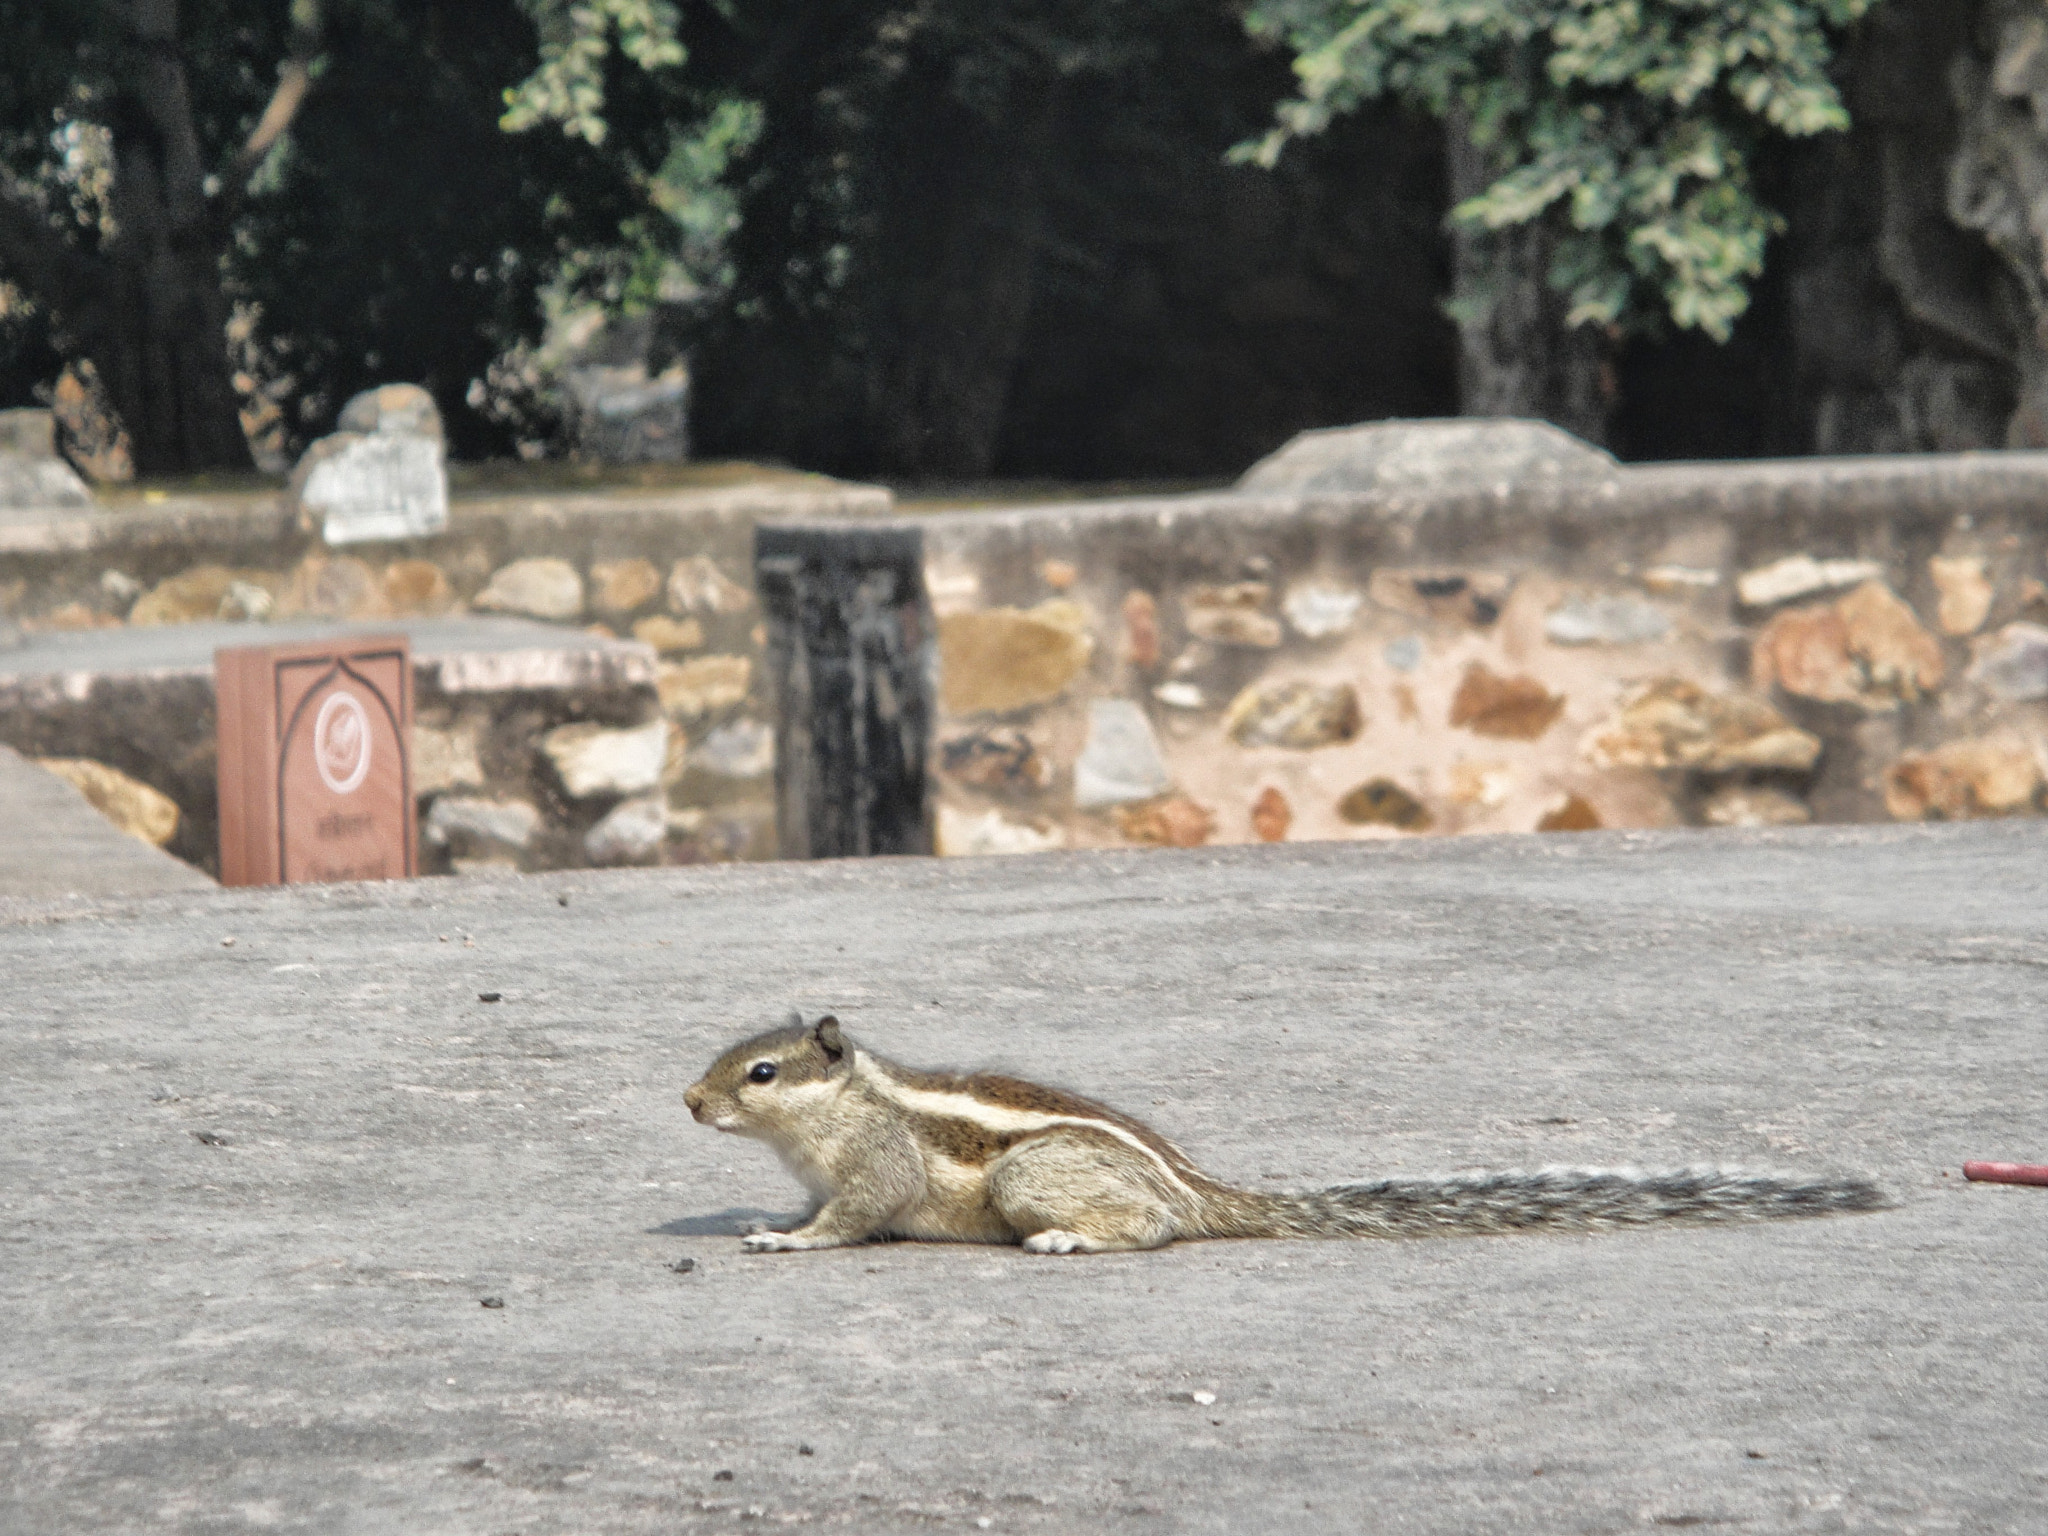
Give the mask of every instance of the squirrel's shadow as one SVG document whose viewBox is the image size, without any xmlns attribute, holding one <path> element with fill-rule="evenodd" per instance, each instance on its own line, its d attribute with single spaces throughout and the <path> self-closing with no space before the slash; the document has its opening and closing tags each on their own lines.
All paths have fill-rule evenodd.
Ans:
<svg viewBox="0 0 2048 1536">
<path fill-rule="evenodd" d="M 752 1231 L 783 1226 L 789 1219 L 786 1214 L 751 1208 L 729 1208 L 719 1212 L 703 1215 L 681 1217 L 647 1230 L 652 1234 L 696 1237 L 717 1236 L 743 1236 Z"/>
</svg>

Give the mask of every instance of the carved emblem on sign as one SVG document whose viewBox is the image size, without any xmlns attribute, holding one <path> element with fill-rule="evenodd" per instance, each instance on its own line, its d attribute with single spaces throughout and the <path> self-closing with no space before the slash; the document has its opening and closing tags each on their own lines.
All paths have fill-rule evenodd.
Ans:
<svg viewBox="0 0 2048 1536">
<path fill-rule="evenodd" d="M 313 752 L 317 772 L 328 789 L 338 795 L 353 793 L 369 773 L 371 736 L 368 718 L 360 702 L 350 693 L 337 691 L 322 703 L 317 716 L 313 740 Z"/>
</svg>

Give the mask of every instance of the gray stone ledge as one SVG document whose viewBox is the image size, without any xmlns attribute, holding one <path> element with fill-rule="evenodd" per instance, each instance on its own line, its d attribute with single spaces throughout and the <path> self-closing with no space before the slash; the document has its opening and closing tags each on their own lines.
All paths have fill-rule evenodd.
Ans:
<svg viewBox="0 0 2048 1536">
<path fill-rule="evenodd" d="M 893 508 L 892 494 L 883 487 L 819 480 L 815 489 L 778 480 L 645 493 L 575 493 L 520 496 L 458 495 L 451 501 L 448 531 L 430 537 L 343 546 L 345 553 L 420 549 L 501 527 L 515 541 L 528 531 L 556 533 L 580 524 L 612 536 L 625 528 L 658 532 L 679 522 L 746 523 L 770 517 L 827 518 L 883 516 Z M 283 545 L 319 546 L 320 540 L 304 528 L 284 495 L 237 493 L 218 496 L 176 495 L 155 503 L 109 507 L 0 509 L 0 557 L 55 556 L 164 548 L 228 549 Z"/>
<path fill-rule="evenodd" d="M 447 619 L 406 619 L 354 624 L 314 621 L 255 624 L 207 623 L 27 634 L 18 648 L 0 652 L 0 709 L 36 700 L 85 700 L 97 683 L 111 679 L 210 679 L 218 647 L 284 644 L 338 634 L 406 634 L 411 641 L 418 680 L 452 695 L 525 690 L 652 687 L 657 656 L 647 645 L 511 618 L 466 617 Z"/>
<path fill-rule="evenodd" d="M 280 497 L 254 499 L 208 500 L 181 497 L 142 507 L 75 509 L 35 509 L 0 511 L 0 556 L 39 556 L 190 546 L 206 548 L 280 542 L 296 537 L 295 522 Z"/>
<path fill-rule="evenodd" d="M 1355 523 L 1401 526 L 1414 535 L 1484 523 L 1497 535 L 1549 524 L 1598 524 L 1688 516 L 1713 516 L 1734 522 L 1914 515 L 1935 519 L 1978 513 L 2048 518 L 2048 452 L 1987 452 L 1958 454 L 1654 464 L 1621 467 L 1609 480 L 1468 486 L 1449 483 L 1429 491 L 1293 494 L 1223 491 L 935 513 L 914 520 L 941 538 L 975 530 L 1019 534 L 1044 527 L 1082 532 L 1117 523 L 1149 524 L 1166 533 L 1209 522 L 1244 525 L 1290 519 L 1325 527 Z"/>
</svg>

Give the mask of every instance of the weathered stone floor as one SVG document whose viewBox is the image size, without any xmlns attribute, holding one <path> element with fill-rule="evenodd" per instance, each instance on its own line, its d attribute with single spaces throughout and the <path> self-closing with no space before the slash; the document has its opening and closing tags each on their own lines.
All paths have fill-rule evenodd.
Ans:
<svg viewBox="0 0 2048 1536">
<path fill-rule="evenodd" d="M 117 828 L 66 782 L 0 744 L 0 904 L 78 897 L 132 896 L 212 889 L 213 882 L 200 872 Z"/>
<path fill-rule="evenodd" d="M 0 925 L 0 1289 L 0 1530 L 667 1533 L 781 1523 L 853 1530 L 1628 1532 L 1688 1527 L 1779 1532 L 2029 1532 L 2047 1495 L 2048 1321 L 2038 1303 L 2048 1190 L 1963 1185 L 1966 1157 L 2048 1160 L 2041 1021 L 2048 930 L 2040 825 L 1585 836 L 688 870 L 154 897 L 12 911 Z M 1218 1174 L 1261 1187 L 1482 1165 L 1702 1161 L 1872 1172 L 1899 1202 L 1883 1215 L 1774 1226 L 1412 1243 L 1217 1243 L 1094 1260 L 909 1244 L 809 1255 L 743 1257 L 735 1225 L 795 1200 L 766 1153 L 691 1124 L 679 1093 L 720 1047 L 792 1005 L 836 1008 L 853 1036 L 913 1063 L 999 1066 L 1092 1092 L 1155 1120 Z"/>
</svg>

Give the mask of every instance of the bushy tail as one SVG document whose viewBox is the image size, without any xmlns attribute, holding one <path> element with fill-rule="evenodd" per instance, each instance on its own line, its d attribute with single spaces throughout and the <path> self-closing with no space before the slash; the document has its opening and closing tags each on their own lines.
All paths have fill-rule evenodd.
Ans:
<svg viewBox="0 0 2048 1536">
<path fill-rule="evenodd" d="M 1668 1221 L 1697 1223 L 1808 1217 L 1884 1209 L 1888 1203 L 1875 1183 L 1862 1178 L 1802 1179 L 1709 1167 L 1659 1171 L 1556 1168 L 1424 1178 L 1394 1178 L 1292 1195 L 1235 1192 L 1217 1202 L 1214 1236 L 1251 1237 L 1409 1237 L 1506 1232 L 1530 1228 L 1590 1230 Z"/>
</svg>

